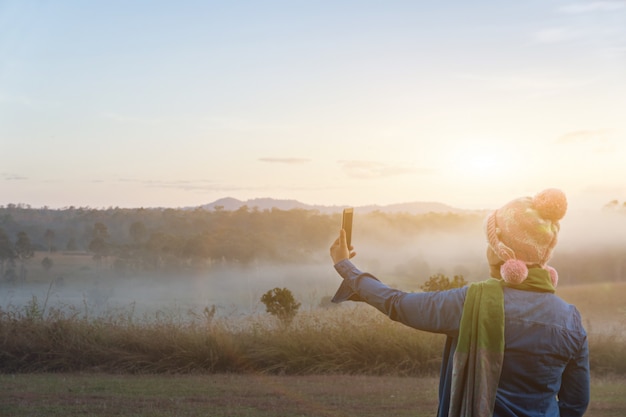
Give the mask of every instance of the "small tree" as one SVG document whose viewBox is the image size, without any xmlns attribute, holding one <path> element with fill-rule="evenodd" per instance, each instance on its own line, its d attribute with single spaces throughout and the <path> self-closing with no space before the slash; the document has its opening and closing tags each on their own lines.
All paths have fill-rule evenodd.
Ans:
<svg viewBox="0 0 626 417">
<path fill-rule="evenodd" d="M 66 245 L 66 250 L 69 251 L 73 251 L 77 250 L 78 247 L 77 246 L 76 240 L 74 237 L 70 237 Z"/>
<path fill-rule="evenodd" d="M 27 233 L 22 231 L 17 234 L 17 240 L 14 246 L 17 257 L 20 261 L 20 280 L 25 282 L 26 276 L 26 261 L 34 256 L 34 251 L 29 237 Z"/>
<path fill-rule="evenodd" d="M 421 290 L 426 292 L 437 291 L 441 291 L 456 288 L 461 288 L 469 283 L 464 279 L 462 275 L 455 275 L 452 281 L 446 276 L 442 274 L 437 274 L 430 277 L 428 281 L 424 284 L 420 286 Z"/>
<path fill-rule="evenodd" d="M 17 255 L 15 252 L 14 246 L 5 231 L 0 226 L 0 277 L 3 277 L 5 273 L 5 266 L 7 265 L 11 266 L 11 262 L 14 260 Z"/>
<path fill-rule="evenodd" d="M 49 272 L 53 265 L 53 261 L 49 257 L 45 257 L 41 262 L 41 264 L 46 273 L 50 273 Z"/>
<path fill-rule="evenodd" d="M 106 225 L 100 222 L 96 222 L 92 231 L 93 237 L 89 244 L 88 249 L 94 254 L 93 257 L 96 261 L 100 261 L 108 256 L 109 251 L 109 247 L 108 240 L 109 236 L 108 229 Z"/>
<path fill-rule="evenodd" d="M 133 241 L 133 243 L 138 244 L 145 240 L 147 236 L 147 229 L 142 221 L 135 221 L 130 225 L 129 229 L 129 233 Z"/>
<path fill-rule="evenodd" d="M 277 317 L 285 325 L 289 325 L 297 313 L 302 303 L 297 302 L 289 289 L 285 288 L 275 288 L 268 291 L 261 297 L 261 301 L 266 307 L 266 312 Z"/>
<path fill-rule="evenodd" d="M 53 229 L 46 229 L 46 230 L 44 234 L 44 238 L 47 242 L 48 252 L 51 253 L 53 248 L 53 242 L 55 238 L 56 235 Z"/>
</svg>

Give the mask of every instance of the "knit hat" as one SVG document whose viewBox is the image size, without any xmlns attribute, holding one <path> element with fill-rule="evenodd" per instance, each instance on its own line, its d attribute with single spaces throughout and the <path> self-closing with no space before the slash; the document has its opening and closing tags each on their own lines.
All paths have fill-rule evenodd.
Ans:
<svg viewBox="0 0 626 417">
<path fill-rule="evenodd" d="M 559 221 L 564 217 L 567 209 L 567 200 L 565 194 L 559 189 L 547 189 L 532 197 L 525 197 L 513 200 L 489 215 L 484 223 L 488 242 L 488 259 L 491 266 L 500 265 L 500 274 L 504 281 L 514 284 L 522 283 L 528 276 L 528 266 L 538 266 L 549 271 L 554 287 L 558 282 L 558 275 L 555 269 L 547 265 L 557 241 L 557 236 L 560 229 Z"/>
</svg>

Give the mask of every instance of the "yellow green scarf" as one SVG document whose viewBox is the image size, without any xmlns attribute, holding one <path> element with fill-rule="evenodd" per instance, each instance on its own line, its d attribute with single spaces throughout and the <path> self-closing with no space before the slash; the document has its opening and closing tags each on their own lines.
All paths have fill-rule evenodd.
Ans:
<svg viewBox="0 0 626 417">
<path fill-rule="evenodd" d="M 504 297 L 502 287 L 504 286 L 526 291 L 555 293 L 548 271 L 541 268 L 530 268 L 528 278 L 520 284 L 510 284 L 494 278 L 470 285 L 467 292 L 460 324 L 458 343 L 454 354 L 449 417 L 489 417 L 493 415 L 496 394 L 503 362 L 505 345 L 504 340 Z"/>
</svg>

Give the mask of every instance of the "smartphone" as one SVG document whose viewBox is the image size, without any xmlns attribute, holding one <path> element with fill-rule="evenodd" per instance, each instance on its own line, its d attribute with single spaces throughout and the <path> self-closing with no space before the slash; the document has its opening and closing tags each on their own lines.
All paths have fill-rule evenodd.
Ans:
<svg viewBox="0 0 626 417">
<path fill-rule="evenodd" d="M 342 228 L 346 233 L 346 239 L 348 248 L 350 248 L 351 244 L 353 218 L 354 208 L 346 208 L 343 210 L 342 221 Z"/>
</svg>

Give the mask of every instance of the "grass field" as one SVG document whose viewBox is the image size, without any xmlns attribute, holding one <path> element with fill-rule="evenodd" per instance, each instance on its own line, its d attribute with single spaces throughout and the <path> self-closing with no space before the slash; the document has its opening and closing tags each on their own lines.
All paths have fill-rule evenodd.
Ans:
<svg viewBox="0 0 626 417">
<path fill-rule="evenodd" d="M 267 316 L 214 318 L 201 309 L 190 315 L 166 310 L 145 321 L 132 310 L 112 310 L 96 318 L 88 307 L 58 311 L 45 297 L 51 277 L 41 275 L 39 299 L 27 298 L 27 304 L 0 308 L 0 416 L 157 416 L 273 417 L 280 416 L 433 416 L 437 407 L 437 378 L 423 376 L 433 374 L 439 366 L 442 340 L 435 335 L 415 331 L 390 320 L 372 309 L 351 304 L 334 309 L 303 310 L 290 328 L 280 328 Z M 623 348 L 626 337 L 626 282 L 558 287 L 557 293 L 580 309 L 590 335 L 592 374 L 592 402 L 587 416 L 626 416 L 626 352 Z M 56 272 L 71 286 L 97 273 L 89 256 L 55 257 Z"/>
<path fill-rule="evenodd" d="M 154 417 L 166 416 L 257 417 L 337 417 L 358 416 L 362 417 L 388 415 L 393 416 L 433 416 L 437 408 L 437 377 L 347 376 L 285 376 L 225 374 L 207 375 L 126 375 L 94 374 L 2 374 L 0 378 L 0 415 L 4 417 L 46 416 L 53 417 L 147 416 Z M 599 417 L 623 417 L 626 413 L 626 379 L 602 377 L 592 379 L 592 401 L 586 416 Z"/>
</svg>

